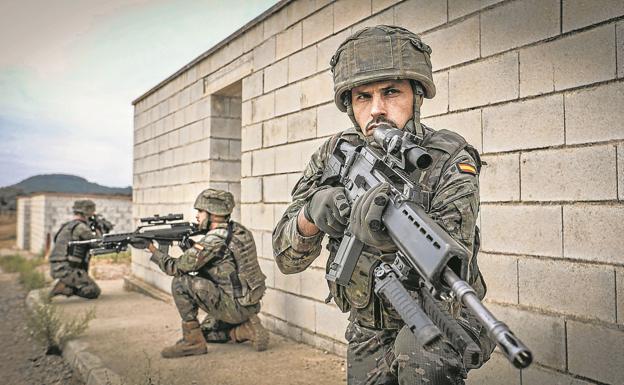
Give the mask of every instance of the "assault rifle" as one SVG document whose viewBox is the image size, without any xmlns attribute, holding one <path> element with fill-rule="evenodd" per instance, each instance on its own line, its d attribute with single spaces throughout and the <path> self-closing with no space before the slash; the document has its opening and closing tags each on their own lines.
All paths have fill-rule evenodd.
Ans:
<svg viewBox="0 0 624 385">
<path fill-rule="evenodd" d="M 362 146 L 354 146 L 344 139 L 338 139 L 322 178 L 321 184 L 344 186 L 348 200 L 352 203 L 369 189 L 385 182 L 390 184 L 389 201 L 382 215 L 382 223 L 398 249 L 394 263 L 382 262 L 374 271 L 374 291 L 388 300 L 414 334 L 419 342 L 425 347 L 440 338 L 442 331 L 462 355 L 464 365 L 468 368 L 476 368 L 482 364 L 481 349 L 454 318 L 445 309 L 441 300 L 457 297 L 485 328 L 490 338 L 496 343 L 507 358 L 516 368 L 527 368 L 532 361 L 532 353 L 517 337 L 482 304 L 473 288 L 459 277 L 466 276 L 469 251 L 454 239 L 428 215 L 423 205 L 427 192 L 409 178 L 410 173 L 429 168 L 433 158 L 420 146 L 416 145 L 412 134 L 386 125 L 380 125 L 373 132 L 374 144 Z M 352 235 L 348 226 L 334 260 L 325 278 L 342 286 L 348 286 L 364 244 Z M 413 298 L 403 284 L 415 279 L 422 299 L 422 306 Z"/>
<path fill-rule="evenodd" d="M 114 234 L 105 234 L 102 238 L 69 242 L 69 246 L 76 245 L 88 245 L 92 247 L 90 251 L 91 255 L 107 254 L 114 252 L 118 253 L 127 250 L 128 245 L 134 240 L 139 239 L 143 239 L 157 242 L 159 250 L 167 254 L 174 241 L 178 243 L 179 247 L 183 250 L 185 250 L 192 246 L 191 236 L 205 233 L 198 229 L 198 225 L 194 223 L 182 222 L 183 218 L 183 214 L 169 214 L 165 216 L 156 215 L 139 219 L 146 225 L 140 225 L 134 232 Z"/>
</svg>

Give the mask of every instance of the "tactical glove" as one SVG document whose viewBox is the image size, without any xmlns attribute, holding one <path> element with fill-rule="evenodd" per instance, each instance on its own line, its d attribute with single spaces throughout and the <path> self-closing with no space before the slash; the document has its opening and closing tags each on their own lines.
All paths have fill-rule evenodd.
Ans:
<svg viewBox="0 0 624 385">
<path fill-rule="evenodd" d="M 137 237 L 133 237 L 135 238 L 131 238 L 129 244 L 133 247 L 137 249 L 144 249 L 148 247 L 151 242 L 150 240 L 143 238 Z"/>
<path fill-rule="evenodd" d="M 332 237 L 337 237 L 342 236 L 346 228 L 351 208 L 347 200 L 343 187 L 331 187 L 317 191 L 304 207 L 304 214 L 307 220 L 313 223 L 323 232 Z"/>
<path fill-rule="evenodd" d="M 391 252 L 396 251 L 396 246 L 388 234 L 382 222 L 382 214 L 389 200 L 390 185 L 387 183 L 381 183 L 366 192 L 356 200 L 351 211 L 350 220 L 352 234 L 364 243 L 385 252 Z"/>
</svg>

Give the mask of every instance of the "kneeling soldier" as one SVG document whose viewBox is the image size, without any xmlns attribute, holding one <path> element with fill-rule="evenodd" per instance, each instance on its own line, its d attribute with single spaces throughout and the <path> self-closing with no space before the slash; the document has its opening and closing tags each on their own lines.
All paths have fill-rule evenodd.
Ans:
<svg viewBox="0 0 624 385">
<path fill-rule="evenodd" d="M 182 318 L 183 338 L 174 345 L 166 348 L 161 353 L 163 357 L 170 358 L 207 353 L 206 342 L 239 342 L 250 341 L 256 350 L 261 351 L 267 348 L 269 336 L 257 315 L 260 310 L 260 301 L 265 291 L 265 277 L 259 267 L 254 239 L 250 231 L 240 224 L 229 219 L 234 205 L 233 195 L 229 192 L 211 189 L 207 189 L 197 196 L 194 208 L 198 210 L 196 217 L 201 230 L 207 230 L 206 235 L 184 252 L 180 258 L 173 258 L 157 249 L 152 243 L 144 243 L 140 240 L 133 241 L 133 247 L 147 247 L 152 254 L 151 261 L 157 264 L 163 272 L 174 277 L 172 283 L 172 293 L 177 308 Z M 208 314 L 201 327 L 197 318 L 199 307 Z"/>
</svg>

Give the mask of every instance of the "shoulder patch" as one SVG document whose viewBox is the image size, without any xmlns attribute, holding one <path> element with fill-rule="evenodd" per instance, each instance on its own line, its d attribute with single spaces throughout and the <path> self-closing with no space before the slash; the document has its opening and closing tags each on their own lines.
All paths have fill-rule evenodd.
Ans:
<svg viewBox="0 0 624 385">
<path fill-rule="evenodd" d="M 469 173 L 467 174 L 477 175 L 477 171 L 476 167 L 468 163 L 458 162 L 460 163 L 457 163 L 458 170 L 463 173 Z"/>
</svg>

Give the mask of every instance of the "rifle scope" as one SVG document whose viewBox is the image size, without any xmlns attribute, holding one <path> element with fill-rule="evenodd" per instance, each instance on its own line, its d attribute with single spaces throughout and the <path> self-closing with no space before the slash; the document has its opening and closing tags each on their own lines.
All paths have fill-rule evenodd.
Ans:
<svg viewBox="0 0 624 385">
<path fill-rule="evenodd" d="M 406 161 L 410 164 L 422 170 L 426 169 L 431 165 L 432 161 L 431 155 L 427 153 L 425 149 L 417 145 L 409 139 L 404 131 L 393 127 L 387 124 L 381 124 L 373 130 L 373 139 L 390 155 L 397 157 L 404 156 Z"/>
<path fill-rule="evenodd" d="M 146 217 L 140 218 L 141 223 L 159 224 L 163 224 L 169 221 L 183 220 L 183 214 L 170 214 L 163 216 L 157 214 L 155 215 L 150 217 Z"/>
</svg>

